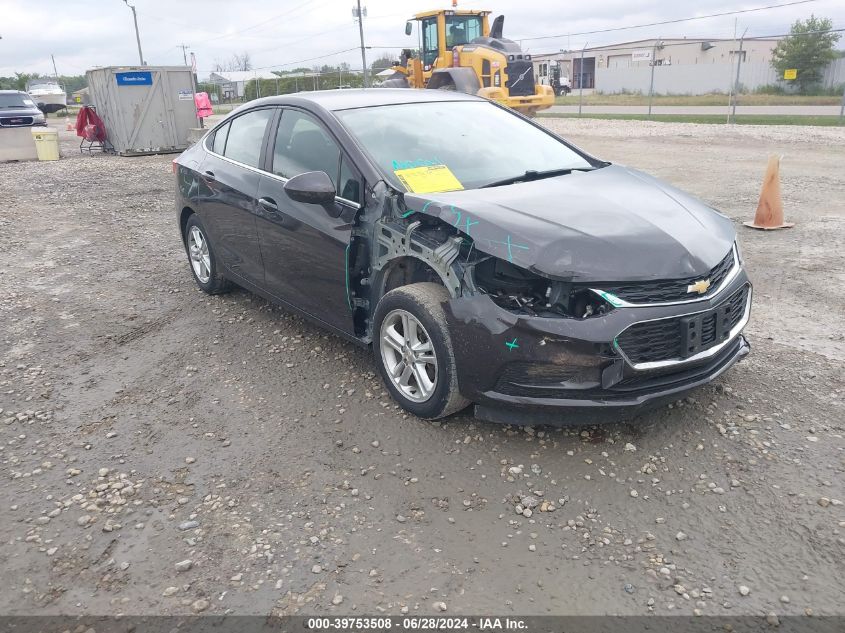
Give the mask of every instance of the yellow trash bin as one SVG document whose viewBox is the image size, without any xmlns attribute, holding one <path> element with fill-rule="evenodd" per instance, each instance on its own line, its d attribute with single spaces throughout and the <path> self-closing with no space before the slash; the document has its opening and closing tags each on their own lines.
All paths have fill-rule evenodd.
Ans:
<svg viewBox="0 0 845 633">
<path fill-rule="evenodd" d="M 48 161 L 59 160 L 58 130 L 54 128 L 46 128 L 32 127 L 31 133 L 34 140 L 39 161 Z"/>
</svg>

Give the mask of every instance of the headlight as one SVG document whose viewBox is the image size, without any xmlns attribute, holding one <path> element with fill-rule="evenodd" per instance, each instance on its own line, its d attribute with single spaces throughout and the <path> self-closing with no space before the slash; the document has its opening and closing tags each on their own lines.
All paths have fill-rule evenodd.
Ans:
<svg viewBox="0 0 845 633">
<path fill-rule="evenodd" d="M 39 113 L 39 114 L 33 116 L 33 122 L 36 123 L 42 123 L 46 122 L 46 118 L 44 114 L 43 113 Z"/>
</svg>

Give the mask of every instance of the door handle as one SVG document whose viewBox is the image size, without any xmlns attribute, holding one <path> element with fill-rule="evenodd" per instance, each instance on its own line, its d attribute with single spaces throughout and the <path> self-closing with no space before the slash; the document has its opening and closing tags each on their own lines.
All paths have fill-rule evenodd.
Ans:
<svg viewBox="0 0 845 633">
<path fill-rule="evenodd" d="M 203 176 L 206 181 L 213 182 L 216 180 L 215 175 L 213 171 L 208 170 L 203 173 Z"/>
<path fill-rule="evenodd" d="M 278 207 L 276 203 L 272 198 L 262 197 L 258 201 L 261 206 L 267 211 L 273 213 L 278 213 Z"/>
</svg>

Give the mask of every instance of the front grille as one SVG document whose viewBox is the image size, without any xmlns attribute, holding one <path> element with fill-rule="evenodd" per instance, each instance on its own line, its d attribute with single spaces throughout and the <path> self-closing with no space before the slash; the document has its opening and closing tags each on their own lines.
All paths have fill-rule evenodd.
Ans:
<svg viewBox="0 0 845 633">
<path fill-rule="evenodd" d="M 533 72 L 533 63 L 529 60 L 513 60 L 508 63 L 507 68 L 507 73 L 508 77 L 507 84 L 510 96 L 526 96 L 533 95 L 535 90 Z"/>
<path fill-rule="evenodd" d="M 723 342 L 728 338 L 730 332 L 741 320 L 744 314 L 750 286 L 746 285 L 736 291 L 724 302 L 712 310 L 700 315 L 682 316 L 633 324 L 617 337 L 617 345 L 632 363 L 636 364 L 686 358 Z"/>
<path fill-rule="evenodd" d="M 615 392 L 639 392 L 645 390 L 656 390 L 668 388 L 684 383 L 698 380 L 710 374 L 734 356 L 742 345 L 741 341 L 738 336 L 734 341 L 712 358 L 687 365 L 674 366 L 646 371 L 639 371 L 617 383 L 610 389 Z"/>
<path fill-rule="evenodd" d="M 705 276 L 699 276 L 676 280 L 663 280 L 628 283 L 613 285 L 600 285 L 601 289 L 614 295 L 627 302 L 638 304 L 682 301 L 712 295 L 728 275 L 734 265 L 734 253 L 733 249 Z M 688 292 L 689 286 L 703 279 L 710 279 L 710 286 L 707 293 L 700 295 Z"/>
<path fill-rule="evenodd" d="M 33 117 L 29 116 L 16 116 L 14 117 L 4 117 L 0 118 L 0 126 L 7 127 L 31 126 L 33 122 Z"/>
</svg>

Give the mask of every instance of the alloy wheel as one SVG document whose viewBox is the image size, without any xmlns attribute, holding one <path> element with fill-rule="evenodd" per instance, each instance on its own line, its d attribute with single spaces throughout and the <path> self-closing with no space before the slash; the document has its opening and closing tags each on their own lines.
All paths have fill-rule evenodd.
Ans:
<svg viewBox="0 0 845 633">
<path fill-rule="evenodd" d="M 408 399 L 415 402 L 424 402 L 431 397 L 437 384 L 438 370 L 437 359 L 431 339 L 421 322 L 408 311 L 397 309 L 389 313 L 383 321 L 380 330 L 381 343 L 380 348 L 381 356 L 388 376 L 399 391 Z"/>
<path fill-rule="evenodd" d="M 189 232 L 188 243 L 188 250 L 191 263 L 194 273 L 201 283 L 205 284 L 209 282 L 211 274 L 211 263 L 207 239 L 202 232 L 197 226 L 193 226 Z"/>
</svg>

